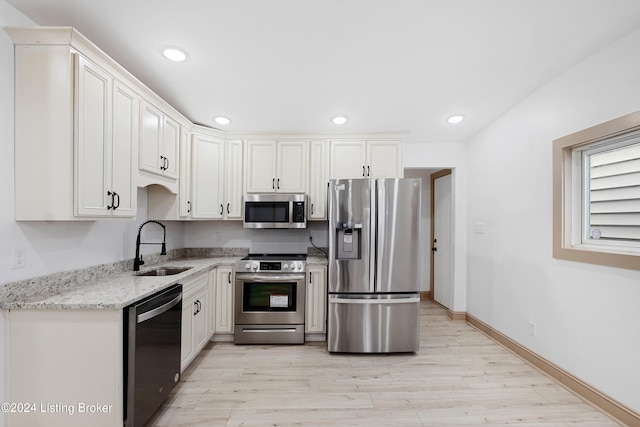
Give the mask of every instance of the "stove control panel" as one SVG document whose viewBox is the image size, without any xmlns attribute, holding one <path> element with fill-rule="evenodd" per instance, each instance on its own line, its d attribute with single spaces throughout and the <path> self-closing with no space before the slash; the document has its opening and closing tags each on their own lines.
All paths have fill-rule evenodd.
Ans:
<svg viewBox="0 0 640 427">
<path fill-rule="evenodd" d="M 239 260 L 236 265 L 236 272 L 265 273 L 304 273 L 306 270 L 306 261 L 290 260 L 272 261 L 244 260 Z"/>
</svg>

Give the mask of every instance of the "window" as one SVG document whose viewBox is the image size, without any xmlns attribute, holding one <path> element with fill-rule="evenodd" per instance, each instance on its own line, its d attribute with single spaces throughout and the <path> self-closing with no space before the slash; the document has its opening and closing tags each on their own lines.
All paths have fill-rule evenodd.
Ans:
<svg viewBox="0 0 640 427">
<path fill-rule="evenodd" d="M 640 269 L 640 112 L 613 120 L 556 140 L 553 144 L 554 179 L 553 184 L 554 225 L 553 234 L 553 254 L 555 258 L 635 269 Z"/>
</svg>

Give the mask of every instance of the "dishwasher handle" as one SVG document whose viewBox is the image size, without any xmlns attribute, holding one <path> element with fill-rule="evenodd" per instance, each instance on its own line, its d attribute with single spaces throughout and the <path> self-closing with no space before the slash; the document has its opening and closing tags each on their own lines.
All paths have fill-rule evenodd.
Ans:
<svg viewBox="0 0 640 427">
<path fill-rule="evenodd" d="M 157 307 L 148 311 L 141 313 L 136 316 L 138 324 L 158 316 L 168 311 L 177 305 L 182 299 L 182 293 L 181 293 L 175 297 L 175 298 L 159 307 Z"/>
</svg>

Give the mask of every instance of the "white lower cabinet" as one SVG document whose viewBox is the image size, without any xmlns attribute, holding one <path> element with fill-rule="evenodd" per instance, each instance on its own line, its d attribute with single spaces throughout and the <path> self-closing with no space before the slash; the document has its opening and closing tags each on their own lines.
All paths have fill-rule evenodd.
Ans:
<svg viewBox="0 0 640 427">
<path fill-rule="evenodd" d="M 182 322 L 181 355 L 181 372 L 183 372 L 194 359 L 206 344 L 209 338 L 207 325 L 209 306 L 209 297 L 208 274 L 203 274 L 199 276 L 183 283 Z"/>
<path fill-rule="evenodd" d="M 326 311 L 327 283 L 326 266 L 314 266 L 307 268 L 306 298 L 305 317 L 305 333 L 326 333 Z"/>
<path fill-rule="evenodd" d="M 234 333 L 234 272 L 232 267 L 218 267 L 216 273 L 215 300 L 215 314 L 214 331 L 215 335 L 228 335 Z"/>
<path fill-rule="evenodd" d="M 17 427 L 48 426 L 82 427 L 87 426 L 106 427 L 123 425 L 123 309 L 109 309 L 13 309 L 0 312 L 0 316 L 4 316 L 4 367 L 5 379 L 4 400 L 19 405 L 24 405 L 24 411 L 7 411 L 3 414 L 5 426 Z M 79 404 L 99 404 L 106 410 L 101 413 L 90 411 L 79 412 Z M 58 410 L 51 409 L 55 404 Z"/>
</svg>

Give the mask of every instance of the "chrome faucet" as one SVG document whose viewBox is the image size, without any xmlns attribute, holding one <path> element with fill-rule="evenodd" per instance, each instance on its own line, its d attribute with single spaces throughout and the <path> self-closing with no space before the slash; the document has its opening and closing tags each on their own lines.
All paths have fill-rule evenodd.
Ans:
<svg viewBox="0 0 640 427">
<path fill-rule="evenodd" d="M 144 264 L 140 254 L 140 244 L 156 244 L 154 245 L 162 244 L 160 255 L 166 255 L 166 226 L 155 220 L 148 220 L 140 225 L 137 236 L 136 241 L 136 252 L 135 256 L 134 261 L 133 271 L 139 271 L 139 267 Z M 163 239 L 162 243 L 141 243 L 141 231 L 144 226 L 149 223 L 155 223 L 159 225 L 163 228 Z"/>
</svg>

